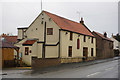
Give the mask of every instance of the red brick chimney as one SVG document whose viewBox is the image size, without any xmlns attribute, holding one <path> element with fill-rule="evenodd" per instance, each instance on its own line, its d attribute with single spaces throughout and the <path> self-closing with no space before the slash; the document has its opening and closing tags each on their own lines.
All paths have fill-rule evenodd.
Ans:
<svg viewBox="0 0 120 80">
<path fill-rule="evenodd" d="M 107 33 L 105 31 L 104 33 L 104 37 L 107 37 Z"/>
<path fill-rule="evenodd" d="M 80 23 L 83 24 L 84 24 L 83 18 L 82 17 Z"/>
</svg>

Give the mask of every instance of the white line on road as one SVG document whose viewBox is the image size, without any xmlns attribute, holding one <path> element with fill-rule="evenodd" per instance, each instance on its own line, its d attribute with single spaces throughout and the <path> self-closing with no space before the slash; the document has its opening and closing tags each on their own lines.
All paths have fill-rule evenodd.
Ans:
<svg viewBox="0 0 120 80">
<path fill-rule="evenodd" d="M 110 70 L 114 68 L 112 67 L 110 68 L 104 69 L 106 70 Z"/>
<path fill-rule="evenodd" d="M 102 72 L 96 72 L 94 73 L 86 76 L 88 77 L 99 74 L 100 73 Z"/>
</svg>

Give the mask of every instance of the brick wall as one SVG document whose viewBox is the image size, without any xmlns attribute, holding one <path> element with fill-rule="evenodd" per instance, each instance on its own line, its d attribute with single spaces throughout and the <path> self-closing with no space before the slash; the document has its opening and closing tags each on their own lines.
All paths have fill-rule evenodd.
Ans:
<svg viewBox="0 0 120 80">
<path fill-rule="evenodd" d="M 81 62 L 82 60 L 82 58 L 61 58 L 61 63 L 68 63 L 77 62 Z"/>
<path fill-rule="evenodd" d="M 56 58 L 46 58 L 44 59 L 40 58 L 32 57 L 32 66 L 31 64 L 33 70 L 34 69 L 38 69 L 47 67 L 51 66 L 55 66 L 60 64 L 60 59 Z"/>
<path fill-rule="evenodd" d="M 113 42 L 103 39 L 99 36 L 97 34 L 93 33 L 96 38 L 96 59 L 98 59 L 109 58 L 114 57 L 114 53 L 112 47 L 113 46 Z"/>
</svg>

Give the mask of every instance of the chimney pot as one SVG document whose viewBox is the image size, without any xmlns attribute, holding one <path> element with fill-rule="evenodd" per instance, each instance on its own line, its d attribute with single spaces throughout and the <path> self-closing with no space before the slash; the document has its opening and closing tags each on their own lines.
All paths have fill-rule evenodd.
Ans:
<svg viewBox="0 0 120 80">
<path fill-rule="evenodd" d="M 81 20 L 80 23 L 83 24 L 84 24 L 83 18 L 81 16 Z"/>
<path fill-rule="evenodd" d="M 104 33 L 104 37 L 107 37 L 107 33 L 105 31 Z"/>
</svg>

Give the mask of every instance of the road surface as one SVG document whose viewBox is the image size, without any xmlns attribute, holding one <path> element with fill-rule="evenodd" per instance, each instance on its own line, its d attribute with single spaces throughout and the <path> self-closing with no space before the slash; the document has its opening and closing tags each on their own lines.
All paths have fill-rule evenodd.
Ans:
<svg viewBox="0 0 120 80">
<path fill-rule="evenodd" d="M 97 64 L 90 65 L 86 66 L 77 67 L 66 69 L 62 68 L 64 69 L 62 70 L 63 69 L 51 72 L 44 73 L 42 74 L 38 72 L 40 71 L 31 74 L 32 70 L 3 70 L 3 74 L 5 74 L 1 77 L 6 78 L 118 78 L 118 60 L 112 60 L 114 61 L 109 61 Z"/>
</svg>

